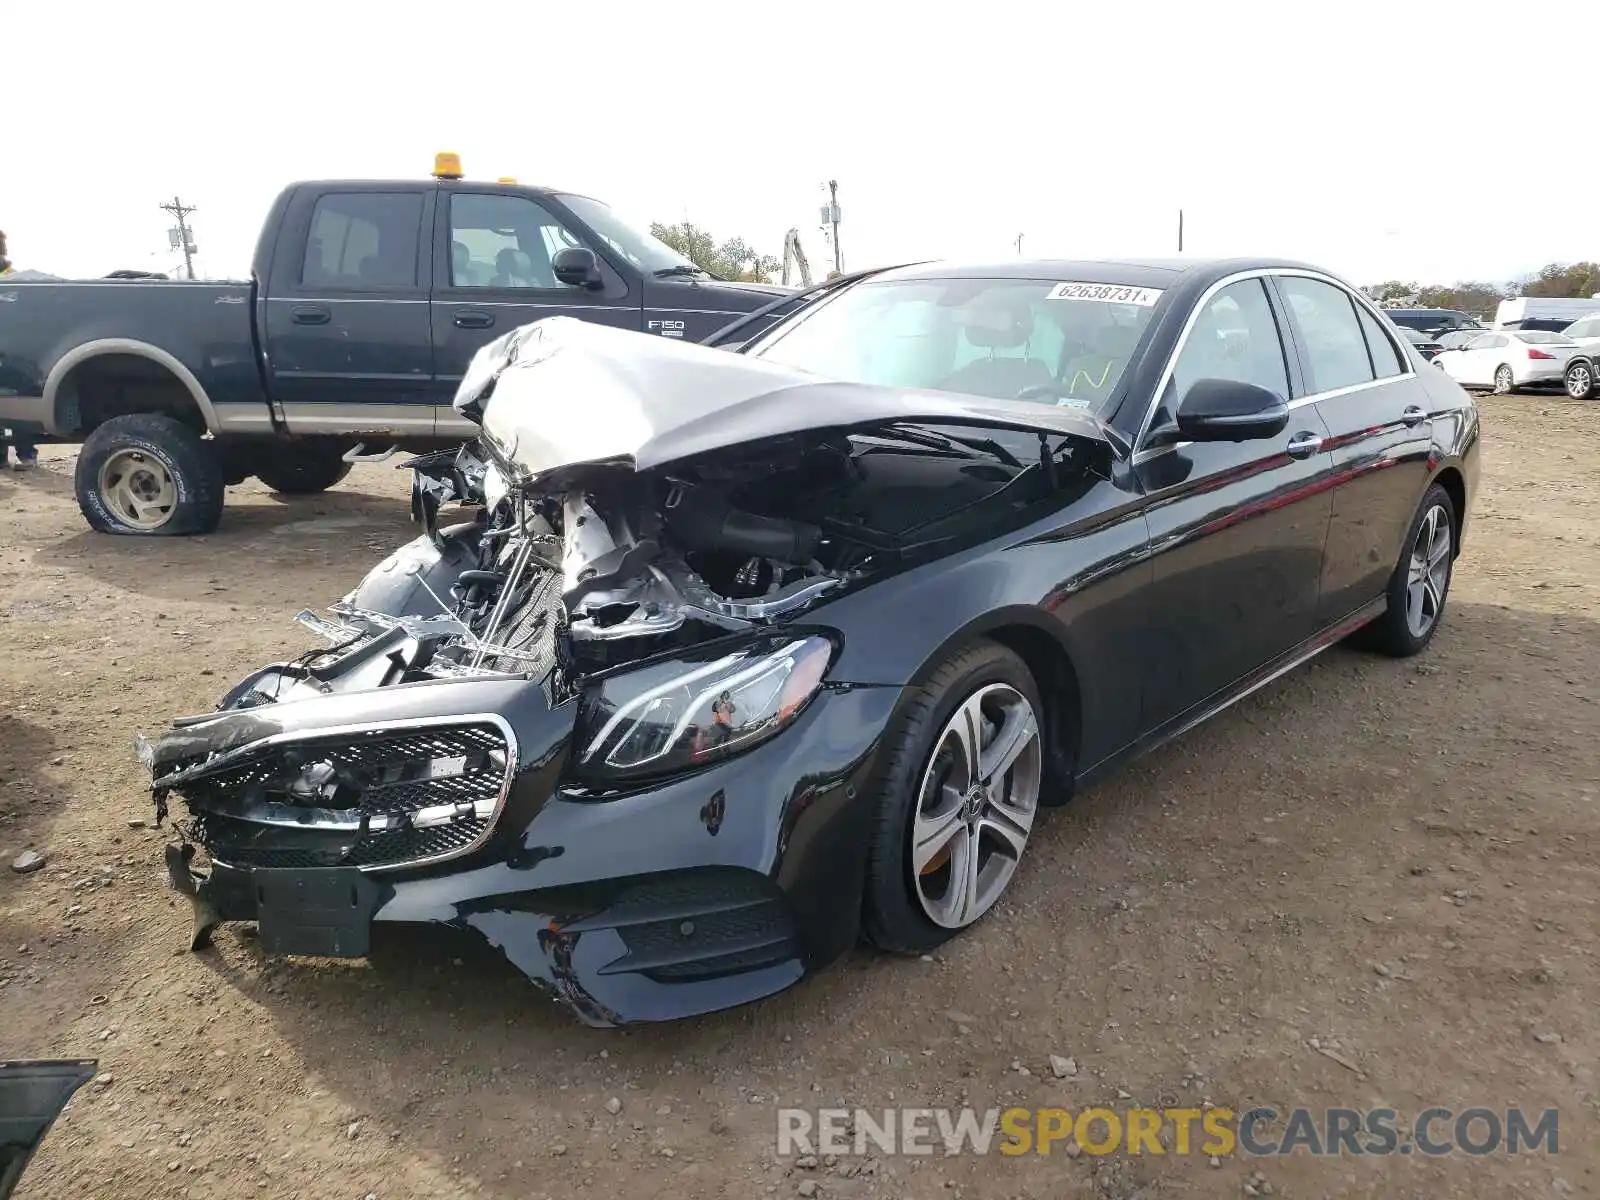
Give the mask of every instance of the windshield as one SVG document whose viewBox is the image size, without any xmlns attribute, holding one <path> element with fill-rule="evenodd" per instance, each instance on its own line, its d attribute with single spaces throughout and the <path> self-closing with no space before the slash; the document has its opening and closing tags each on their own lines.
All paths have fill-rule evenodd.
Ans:
<svg viewBox="0 0 1600 1200">
<path fill-rule="evenodd" d="M 760 358 L 840 380 L 893 387 L 942 390 L 986 397 L 1103 410 L 1129 363 L 1161 295 L 1160 289 L 1058 280 L 947 278 L 859 283 L 801 313 L 750 348 Z"/>
<path fill-rule="evenodd" d="M 1524 329 L 1519 331 L 1515 334 L 1521 341 L 1531 344 L 1574 344 L 1571 339 L 1563 334 Z"/>
<path fill-rule="evenodd" d="M 614 251 L 643 272 L 651 273 L 676 267 L 694 267 L 690 260 L 646 231 L 639 228 L 618 215 L 606 204 L 586 197 L 561 193 L 560 200 Z"/>
</svg>

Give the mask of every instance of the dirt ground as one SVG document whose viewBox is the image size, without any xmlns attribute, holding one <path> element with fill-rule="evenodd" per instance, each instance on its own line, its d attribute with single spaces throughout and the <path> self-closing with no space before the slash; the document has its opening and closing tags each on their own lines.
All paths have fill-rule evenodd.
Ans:
<svg viewBox="0 0 1600 1200">
<path fill-rule="evenodd" d="M 404 472 L 367 466 L 328 495 L 284 502 L 252 482 L 233 490 L 218 534 L 170 543 L 109 538 L 86 531 L 70 494 L 71 449 L 46 449 L 41 471 L 0 479 L 0 1058 L 94 1056 L 103 1074 L 64 1113 L 22 1185 L 22 1197 L 567 1197 L 882 1197 L 1237 1196 L 1265 1192 L 1284 1197 L 1600 1195 L 1600 960 L 1600 406 L 1527 396 L 1485 400 L 1484 474 L 1445 624 L 1427 655 L 1400 663 L 1337 648 L 1045 820 L 1010 899 L 977 928 L 927 960 L 859 953 L 782 997 L 710 1018 L 619 1033 L 585 1030 L 489 952 L 436 931 L 388 931 L 365 963 L 265 959 L 245 931 L 230 926 L 209 953 L 187 953 L 188 908 L 167 889 L 132 736 L 209 706 L 245 670 L 310 645 L 289 617 L 338 597 L 410 529 Z M 1226 1106 L 1559 1109 L 1559 1154 L 1319 1159 L 1128 1155 L 849 1158 L 802 1167 L 775 1154 L 777 1106 L 1222 1105 Z M 48 855 L 43 870 L 18 875 L 10 863 L 28 847 Z M 1049 1055 L 1072 1056 L 1078 1073 L 1055 1079 Z"/>
</svg>

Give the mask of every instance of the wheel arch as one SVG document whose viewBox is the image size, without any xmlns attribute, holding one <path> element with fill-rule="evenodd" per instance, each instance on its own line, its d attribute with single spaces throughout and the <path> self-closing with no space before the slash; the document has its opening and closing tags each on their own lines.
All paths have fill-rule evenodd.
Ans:
<svg viewBox="0 0 1600 1200">
<path fill-rule="evenodd" d="M 991 611 L 957 630 L 927 656 L 908 686 L 919 687 L 945 660 L 962 647 L 980 640 L 990 640 L 1018 654 L 1034 678 L 1046 709 L 1044 716 L 1047 757 L 1050 772 L 1047 783 L 1056 799 L 1040 801 L 1049 804 L 1065 803 L 1070 798 L 1078 762 L 1082 727 L 1082 694 L 1078 671 L 1063 636 L 1063 628 L 1058 620 L 1032 606 L 1012 606 Z"/>
<path fill-rule="evenodd" d="M 1450 498 L 1454 511 L 1453 531 L 1453 557 L 1459 556 L 1462 543 L 1462 527 L 1466 511 L 1467 499 L 1465 479 L 1460 470 L 1454 465 L 1446 465 L 1435 474 L 1430 484 L 1442 487 Z"/>
<path fill-rule="evenodd" d="M 147 342 L 125 338 L 105 338 L 80 344 L 63 355 L 50 370 L 44 385 L 44 408 L 52 426 L 51 432 L 58 435 L 90 432 L 84 424 L 75 387 L 89 368 L 98 361 L 112 357 L 131 357 L 145 360 L 165 369 L 189 396 L 207 432 L 217 433 L 220 427 L 216 411 L 202 384 L 191 370 L 171 353 Z"/>
</svg>

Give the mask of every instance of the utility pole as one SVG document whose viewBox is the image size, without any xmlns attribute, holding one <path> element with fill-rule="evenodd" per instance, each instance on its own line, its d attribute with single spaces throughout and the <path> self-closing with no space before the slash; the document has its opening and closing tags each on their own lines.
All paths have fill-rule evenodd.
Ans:
<svg viewBox="0 0 1600 1200">
<path fill-rule="evenodd" d="M 826 214 L 827 220 L 831 225 L 835 265 L 835 273 L 842 273 L 842 256 L 839 240 L 839 226 L 841 214 L 837 199 L 837 180 L 829 180 L 828 185 L 830 201 Z"/>
<path fill-rule="evenodd" d="M 1184 231 L 1184 214 L 1181 208 L 1178 211 L 1178 224 L 1177 247 L 1179 253 L 1183 253 Z"/>
<path fill-rule="evenodd" d="M 194 280 L 193 256 L 196 251 L 191 230 L 186 219 L 198 209 L 193 206 L 185 206 L 176 195 L 171 203 L 163 203 L 159 207 L 173 216 L 177 222 L 176 229 L 171 231 L 174 248 L 181 247 L 184 256 L 185 272 L 189 280 Z"/>
</svg>

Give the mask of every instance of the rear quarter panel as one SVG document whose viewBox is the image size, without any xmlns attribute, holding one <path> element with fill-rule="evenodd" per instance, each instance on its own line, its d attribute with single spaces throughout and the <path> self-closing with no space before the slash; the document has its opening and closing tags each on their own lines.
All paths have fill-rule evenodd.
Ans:
<svg viewBox="0 0 1600 1200">
<path fill-rule="evenodd" d="M 0 289 L 13 297 L 0 304 L 0 353 L 12 375 L 6 384 L 24 395 L 42 396 L 45 424 L 51 433 L 70 434 L 77 426 L 72 396 L 60 386 L 74 366 L 105 353 L 134 353 L 163 362 L 193 390 L 212 430 L 217 428 L 216 405 L 252 405 L 266 411 L 256 356 L 249 282 L 219 284 L 166 281 L 94 281 L 55 283 L 25 283 Z"/>
</svg>

